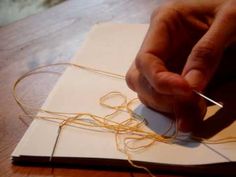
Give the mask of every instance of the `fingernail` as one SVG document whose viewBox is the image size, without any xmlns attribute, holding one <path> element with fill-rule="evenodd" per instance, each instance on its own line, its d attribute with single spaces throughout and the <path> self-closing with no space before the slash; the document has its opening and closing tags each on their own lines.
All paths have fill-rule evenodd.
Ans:
<svg viewBox="0 0 236 177">
<path fill-rule="evenodd" d="M 191 70 L 184 76 L 184 77 L 186 81 L 187 81 L 192 88 L 197 89 L 198 89 L 202 90 L 205 85 L 206 81 L 206 77 L 203 73 L 202 71 L 195 69 Z"/>
</svg>

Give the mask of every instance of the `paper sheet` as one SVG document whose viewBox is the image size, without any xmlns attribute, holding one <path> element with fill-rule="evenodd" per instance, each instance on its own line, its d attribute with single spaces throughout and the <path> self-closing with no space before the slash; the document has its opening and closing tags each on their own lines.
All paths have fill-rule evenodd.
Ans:
<svg viewBox="0 0 236 177">
<path fill-rule="evenodd" d="M 87 66 L 124 75 L 131 64 L 140 46 L 148 28 L 148 25 L 138 24 L 115 24 L 105 23 L 94 26 L 88 36 L 86 41 L 72 60 L 73 63 Z M 124 80 L 116 79 L 78 69 L 68 68 L 60 78 L 56 85 L 48 97 L 43 107 L 45 109 L 63 112 L 88 112 L 100 115 L 105 115 L 111 111 L 101 107 L 98 103 L 99 98 L 110 91 L 119 91 L 128 96 L 129 99 L 137 97 L 127 86 Z M 220 155 L 202 143 L 192 143 L 187 145 L 158 143 L 158 142 L 145 151 L 133 153 L 132 160 L 165 164 L 184 165 L 193 165 L 236 161 L 236 143 L 230 143 L 218 145 L 208 145 L 224 155 Z M 66 126 L 62 131 L 55 152 L 54 157 L 78 157 L 108 159 L 127 159 L 126 155 L 120 152 L 116 148 L 114 134 L 106 132 L 97 132 L 89 130 Z M 39 119 L 35 119 L 30 126 L 12 154 L 13 160 L 24 156 L 42 157 L 45 156 L 50 157 L 55 141 L 57 135 L 58 125 L 54 123 Z M 160 130 L 169 124 L 167 119 L 160 114 L 147 109 L 144 105 L 140 105 L 136 110 L 138 113 L 148 117 L 152 128 Z M 236 124 L 234 123 L 221 132 L 216 136 L 220 136 L 226 134 L 236 135 Z"/>
</svg>

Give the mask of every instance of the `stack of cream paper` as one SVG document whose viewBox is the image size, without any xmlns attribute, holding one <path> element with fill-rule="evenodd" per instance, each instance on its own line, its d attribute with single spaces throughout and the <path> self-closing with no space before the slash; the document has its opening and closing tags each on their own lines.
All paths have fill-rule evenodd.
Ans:
<svg viewBox="0 0 236 177">
<path fill-rule="evenodd" d="M 106 23 L 95 25 L 92 29 L 85 42 L 71 62 L 82 65 L 124 75 L 133 61 L 148 28 L 148 25 L 138 24 L 116 24 Z M 124 80 L 109 77 L 84 70 L 68 67 L 51 92 L 43 106 L 44 109 L 63 112 L 88 112 L 100 115 L 105 115 L 112 111 L 99 105 L 99 98 L 111 91 L 120 91 L 130 99 L 135 98 L 136 94 L 128 88 Z M 145 163 L 171 165 L 189 166 L 225 163 L 231 163 L 236 161 L 236 142 L 213 145 L 208 145 L 195 142 L 183 144 L 168 144 L 156 142 L 155 144 L 143 151 L 132 153 L 132 160 Z M 109 165 L 111 161 L 124 162 L 127 166 L 127 156 L 116 149 L 115 138 L 114 134 L 110 132 L 100 132 L 68 126 L 64 126 L 54 153 L 54 158 L 63 163 L 69 163 L 73 162 L 78 163 L 82 162 L 87 159 L 90 159 L 90 164 L 95 166 L 97 160 L 106 161 Z M 51 155 L 58 131 L 58 124 L 35 118 L 12 154 L 12 158 L 14 162 L 48 162 Z M 168 127 L 169 120 L 162 115 L 154 112 L 142 105 L 136 108 L 137 113 L 143 115 L 149 122 L 151 129 L 161 131 Z M 234 122 L 216 135 L 219 138 L 231 135 L 236 135 L 236 124 Z"/>
</svg>

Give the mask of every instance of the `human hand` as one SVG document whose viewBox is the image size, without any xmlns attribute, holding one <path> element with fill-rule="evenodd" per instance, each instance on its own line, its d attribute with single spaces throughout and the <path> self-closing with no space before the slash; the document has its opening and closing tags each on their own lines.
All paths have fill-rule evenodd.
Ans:
<svg viewBox="0 0 236 177">
<path fill-rule="evenodd" d="M 194 94 L 193 90 L 204 91 L 217 69 L 223 55 L 224 49 L 236 41 L 236 0 L 217 0 L 213 1 L 207 0 L 178 0 L 164 5 L 155 10 L 152 16 L 150 26 L 140 50 L 134 62 L 127 73 L 126 80 L 129 87 L 137 93 L 140 100 L 149 107 L 162 112 L 174 114 L 178 119 L 178 126 L 183 131 L 192 131 L 198 123 L 204 117 L 206 109 L 206 105 L 203 99 Z"/>
</svg>

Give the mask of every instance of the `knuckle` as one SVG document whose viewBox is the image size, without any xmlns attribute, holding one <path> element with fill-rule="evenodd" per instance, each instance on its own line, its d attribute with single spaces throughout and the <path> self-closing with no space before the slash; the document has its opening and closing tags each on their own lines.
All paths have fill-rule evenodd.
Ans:
<svg viewBox="0 0 236 177">
<path fill-rule="evenodd" d="M 162 9 L 162 6 L 160 6 L 155 9 L 154 10 L 151 15 L 150 21 L 151 20 L 152 21 L 157 17 L 159 13 Z"/>
<path fill-rule="evenodd" d="M 138 98 L 141 102 L 142 103 L 147 106 L 150 106 L 149 102 L 145 99 L 142 95 L 138 94 Z"/>
<path fill-rule="evenodd" d="M 193 48 L 192 52 L 193 58 L 193 62 L 197 63 L 197 66 L 208 67 L 213 64 L 214 60 L 217 57 L 216 54 L 215 48 L 216 50 L 215 44 L 209 41 L 202 44 Z"/>
<path fill-rule="evenodd" d="M 161 14 L 165 16 L 166 14 L 170 14 L 169 15 L 173 13 L 171 12 L 178 11 L 179 7 L 180 7 L 181 3 L 180 1 L 171 1 L 157 7 L 152 13 L 151 17 L 151 21 L 156 21 L 157 18 L 158 20 L 159 14 Z"/>
<path fill-rule="evenodd" d="M 158 110 L 159 108 L 160 107 L 155 104 L 153 104 L 153 101 L 149 100 L 151 99 L 145 98 L 143 95 L 139 94 L 138 93 L 138 98 L 141 102 L 143 104 L 146 106 L 155 110 Z"/>
<path fill-rule="evenodd" d="M 193 49 L 192 53 L 193 52 L 195 58 L 198 59 L 212 58 L 212 52 L 211 48 L 205 46 L 202 46 L 198 47 L 194 49 Z"/>
<path fill-rule="evenodd" d="M 129 70 L 126 75 L 125 78 L 127 84 L 129 88 L 135 91 L 135 85 L 134 87 L 135 83 L 134 85 L 135 77 L 131 70 Z"/>
<path fill-rule="evenodd" d="M 138 53 L 135 59 L 135 66 L 136 66 L 138 70 L 142 70 L 143 65 L 143 61 L 145 57 L 145 55 L 141 53 Z"/>
</svg>

